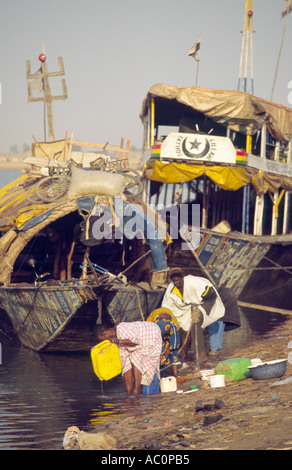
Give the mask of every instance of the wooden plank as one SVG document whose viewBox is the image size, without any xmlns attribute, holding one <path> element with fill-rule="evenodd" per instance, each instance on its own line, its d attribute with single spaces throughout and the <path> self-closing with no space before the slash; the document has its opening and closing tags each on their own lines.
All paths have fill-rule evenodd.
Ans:
<svg viewBox="0 0 292 470">
<path fill-rule="evenodd" d="M 127 148 L 125 149 L 123 149 L 118 146 L 107 145 L 101 144 L 97 144 L 86 142 L 77 141 L 73 140 L 71 145 L 75 145 L 85 147 L 96 148 L 104 150 L 114 151 L 127 153 L 128 152 Z"/>
<path fill-rule="evenodd" d="M 45 157 L 27 157 L 21 162 L 24 164 L 28 164 L 39 167 L 56 167 L 65 168 L 69 165 L 66 162 L 60 161 L 55 160 L 57 159 L 50 158 L 46 159 Z"/>
<path fill-rule="evenodd" d="M 250 308 L 259 310 L 268 311 L 281 314 L 288 315 L 292 315 L 292 310 L 290 310 L 268 306 L 261 305 L 250 303 L 239 301 L 237 302 L 240 307 Z"/>
<path fill-rule="evenodd" d="M 127 169 L 128 165 L 129 153 L 130 146 L 130 142 L 131 141 L 127 140 L 126 152 L 124 165 Z"/>
<path fill-rule="evenodd" d="M 124 143 L 124 139 L 123 137 L 121 138 L 120 149 L 119 159 L 120 161 L 124 158 L 121 157 L 123 157 L 122 153 L 123 154 L 122 150 L 123 150 Z"/>
</svg>

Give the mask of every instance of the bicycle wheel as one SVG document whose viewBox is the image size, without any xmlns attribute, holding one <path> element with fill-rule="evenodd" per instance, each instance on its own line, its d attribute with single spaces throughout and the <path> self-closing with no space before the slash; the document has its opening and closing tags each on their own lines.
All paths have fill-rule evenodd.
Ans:
<svg viewBox="0 0 292 470">
<path fill-rule="evenodd" d="M 70 182 L 70 178 L 65 176 L 54 175 L 56 176 L 50 176 L 42 179 L 36 186 L 36 193 L 38 197 L 42 200 L 46 202 L 52 202 L 60 199 L 64 197 L 68 190 Z"/>
<path fill-rule="evenodd" d="M 140 175 L 138 171 L 133 169 L 127 168 L 122 168 L 118 170 L 116 170 L 124 176 L 125 180 L 125 190 L 129 190 L 132 189 L 131 195 L 137 196 L 141 193 L 143 188 Z"/>
<path fill-rule="evenodd" d="M 42 201 L 41 201 L 39 197 L 38 197 L 36 193 L 36 188 L 34 184 L 33 186 L 29 187 L 26 192 L 26 198 L 29 202 L 34 204 L 44 202 Z"/>
</svg>

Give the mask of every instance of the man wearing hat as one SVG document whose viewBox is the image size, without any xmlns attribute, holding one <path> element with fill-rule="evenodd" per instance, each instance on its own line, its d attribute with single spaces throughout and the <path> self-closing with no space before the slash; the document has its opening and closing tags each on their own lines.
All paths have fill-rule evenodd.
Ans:
<svg viewBox="0 0 292 470">
<path fill-rule="evenodd" d="M 181 343 L 184 345 L 181 351 L 181 359 L 184 363 L 187 358 L 187 354 L 191 341 L 190 331 L 194 323 L 199 323 L 199 314 L 201 318 L 201 324 L 199 329 L 202 335 L 202 329 L 210 327 L 210 325 L 217 325 L 221 328 L 213 328 L 212 333 L 216 335 L 216 348 L 221 350 L 224 327 L 219 320 L 224 318 L 225 312 L 225 306 L 218 292 L 212 283 L 207 279 L 191 275 L 184 276 L 183 271 L 179 268 L 171 268 L 169 275 L 171 281 L 165 293 L 162 303 L 162 307 L 168 308 L 178 320 L 180 325 L 180 329 Z M 212 337 L 212 345 L 215 344 Z"/>
</svg>

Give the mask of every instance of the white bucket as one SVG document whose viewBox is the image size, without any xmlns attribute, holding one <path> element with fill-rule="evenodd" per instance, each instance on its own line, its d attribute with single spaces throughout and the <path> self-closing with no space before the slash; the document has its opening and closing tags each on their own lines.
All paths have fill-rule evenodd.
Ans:
<svg viewBox="0 0 292 470">
<path fill-rule="evenodd" d="M 225 375 L 221 374 L 217 374 L 209 377 L 209 384 L 211 388 L 225 387 Z"/>
<path fill-rule="evenodd" d="M 162 393 L 176 391 L 177 389 L 177 382 L 175 377 L 171 376 L 169 376 L 161 379 L 160 384 L 161 391 Z"/>
<path fill-rule="evenodd" d="M 200 378 L 203 380 L 208 380 L 210 376 L 211 376 L 215 374 L 215 369 L 209 369 L 205 370 L 201 370 L 200 373 Z"/>
</svg>

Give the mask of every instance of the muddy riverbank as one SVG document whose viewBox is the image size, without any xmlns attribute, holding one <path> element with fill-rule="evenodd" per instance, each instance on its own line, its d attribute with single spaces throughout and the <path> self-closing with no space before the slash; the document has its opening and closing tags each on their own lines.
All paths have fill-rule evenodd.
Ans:
<svg viewBox="0 0 292 470">
<path fill-rule="evenodd" d="M 191 385 L 199 385 L 199 390 L 188 394 L 166 393 L 151 397 L 142 396 L 139 400 L 129 399 L 127 412 L 108 421 L 93 431 L 104 430 L 117 440 L 117 450 L 179 450 L 183 451 L 220 449 L 221 450 L 249 450 L 292 449 L 292 383 L 285 383 L 284 380 L 292 376 L 292 366 L 288 360 L 286 373 L 281 379 L 257 380 L 250 378 L 236 382 L 230 382 L 221 388 L 211 389 L 206 381 L 202 381 L 196 372 L 185 369 L 188 373 L 184 376 L 182 370 L 179 388 L 187 392 Z M 246 347 L 226 351 L 223 360 L 238 357 L 259 358 L 264 361 L 287 358 L 289 353 L 288 343 L 292 340 L 292 318 L 287 318 L 286 322 L 258 340 Z M 282 385 L 274 385 L 280 381 Z"/>
</svg>

